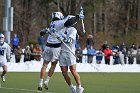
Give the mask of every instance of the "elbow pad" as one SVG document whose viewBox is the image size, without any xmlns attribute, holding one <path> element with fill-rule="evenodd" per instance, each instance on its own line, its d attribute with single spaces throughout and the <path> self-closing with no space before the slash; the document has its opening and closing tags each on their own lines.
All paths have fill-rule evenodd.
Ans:
<svg viewBox="0 0 140 93">
<path fill-rule="evenodd" d="M 76 17 L 72 17 L 68 19 L 64 24 L 65 27 L 69 27 L 75 25 L 77 22 L 77 18 Z"/>
</svg>

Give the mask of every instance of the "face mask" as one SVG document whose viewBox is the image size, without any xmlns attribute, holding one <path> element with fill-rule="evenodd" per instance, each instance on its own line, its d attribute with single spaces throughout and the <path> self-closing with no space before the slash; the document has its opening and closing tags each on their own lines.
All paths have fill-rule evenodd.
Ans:
<svg viewBox="0 0 140 93">
<path fill-rule="evenodd" d="M 4 42 L 4 38 L 0 38 L 0 44 L 3 44 Z"/>
</svg>

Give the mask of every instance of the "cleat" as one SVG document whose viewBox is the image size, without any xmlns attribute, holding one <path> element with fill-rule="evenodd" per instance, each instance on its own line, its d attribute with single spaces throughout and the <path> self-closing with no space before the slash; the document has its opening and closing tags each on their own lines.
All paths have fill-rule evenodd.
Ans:
<svg viewBox="0 0 140 93">
<path fill-rule="evenodd" d="M 40 91 L 44 90 L 42 88 L 42 82 L 40 82 L 38 86 L 38 90 Z"/>
<path fill-rule="evenodd" d="M 77 93 L 76 90 L 76 86 L 72 86 L 74 87 L 70 87 L 71 92 L 73 93 Z"/>
<path fill-rule="evenodd" d="M 47 91 L 48 89 L 48 83 L 50 82 L 45 81 L 44 83 L 44 87 Z"/>
<path fill-rule="evenodd" d="M 38 90 L 41 91 L 42 91 L 42 87 L 38 87 Z"/>
<path fill-rule="evenodd" d="M 83 93 L 84 89 L 82 86 L 81 88 L 77 88 L 76 91 L 76 93 Z"/>
<path fill-rule="evenodd" d="M 6 81 L 5 76 L 1 76 L 3 82 L 5 82 Z"/>
</svg>

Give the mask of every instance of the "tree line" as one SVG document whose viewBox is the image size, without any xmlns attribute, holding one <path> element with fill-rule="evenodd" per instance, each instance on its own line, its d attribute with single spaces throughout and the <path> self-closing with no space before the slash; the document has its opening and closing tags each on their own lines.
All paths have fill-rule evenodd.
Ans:
<svg viewBox="0 0 140 93">
<path fill-rule="evenodd" d="M 82 28 L 81 21 L 80 21 L 74 26 L 77 28 L 79 36 L 81 47 L 85 47 L 85 42 L 81 42 L 81 41 L 85 41 L 88 35 L 92 34 L 94 38 L 95 46 L 98 47 L 105 41 L 107 41 L 111 44 L 116 44 L 124 42 L 128 44 L 130 44 L 134 43 L 138 45 L 140 41 L 139 36 L 140 38 L 140 1 L 138 0 L 11 0 L 12 4 L 14 8 L 14 31 L 10 33 L 17 33 L 23 46 L 28 44 L 32 42 L 37 42 L 37 38 L 39 35 L 40 28 L 41 29 L 48 27 L 51 21 L 51 16 L 52 12 L 59 11 L 66 15 L 70 14 L 74 15 L 79 14 L 80 10 L 80 7 L 83 6 L 84 10 L 85 17 L 84 21 L 86 33 L 82 33 Z M 4 14 L 4 0 L 0 0 L 0 31 L 2 31 L 3 24 L 2 22 Z"/>
</svg>

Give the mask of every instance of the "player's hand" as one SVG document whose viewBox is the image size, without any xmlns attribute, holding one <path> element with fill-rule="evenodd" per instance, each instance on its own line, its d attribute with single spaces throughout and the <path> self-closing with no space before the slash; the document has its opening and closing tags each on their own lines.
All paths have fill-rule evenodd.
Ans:
<svg viewBox="0 0 140 93">
<path fill-rule="evenodd" d="M 49 32 L 49 28 L 44 28 L 46 29 L 42 29 L 40 32 L 48 33 Z"/>
<path fill-rule="evenodd" d="M 63 41 L 66 43 L 72 43 L 72 38 L 70 36 L 69 38 L 65 38 Z"/>
<path fill-rule="evenodd" d="M 64 35 L 60 34 L 62 35 L 58 34 L 57 37 L 58 40 L 63 41 L 66 39 L 66 35 Z"/>
<path fill-rule="evenodd" d="M 50 32 L 53 33 L 57 32 L 56 31 L 56 29 L 54 28 L 50 28 Z"/>
<path fill-rule="evenodd" d="M 42 29 L 40 32 L 41 37 L 42 36 L 49 32 L 49 28 L 44 28 L 46 29 Z"/>
</svg>

